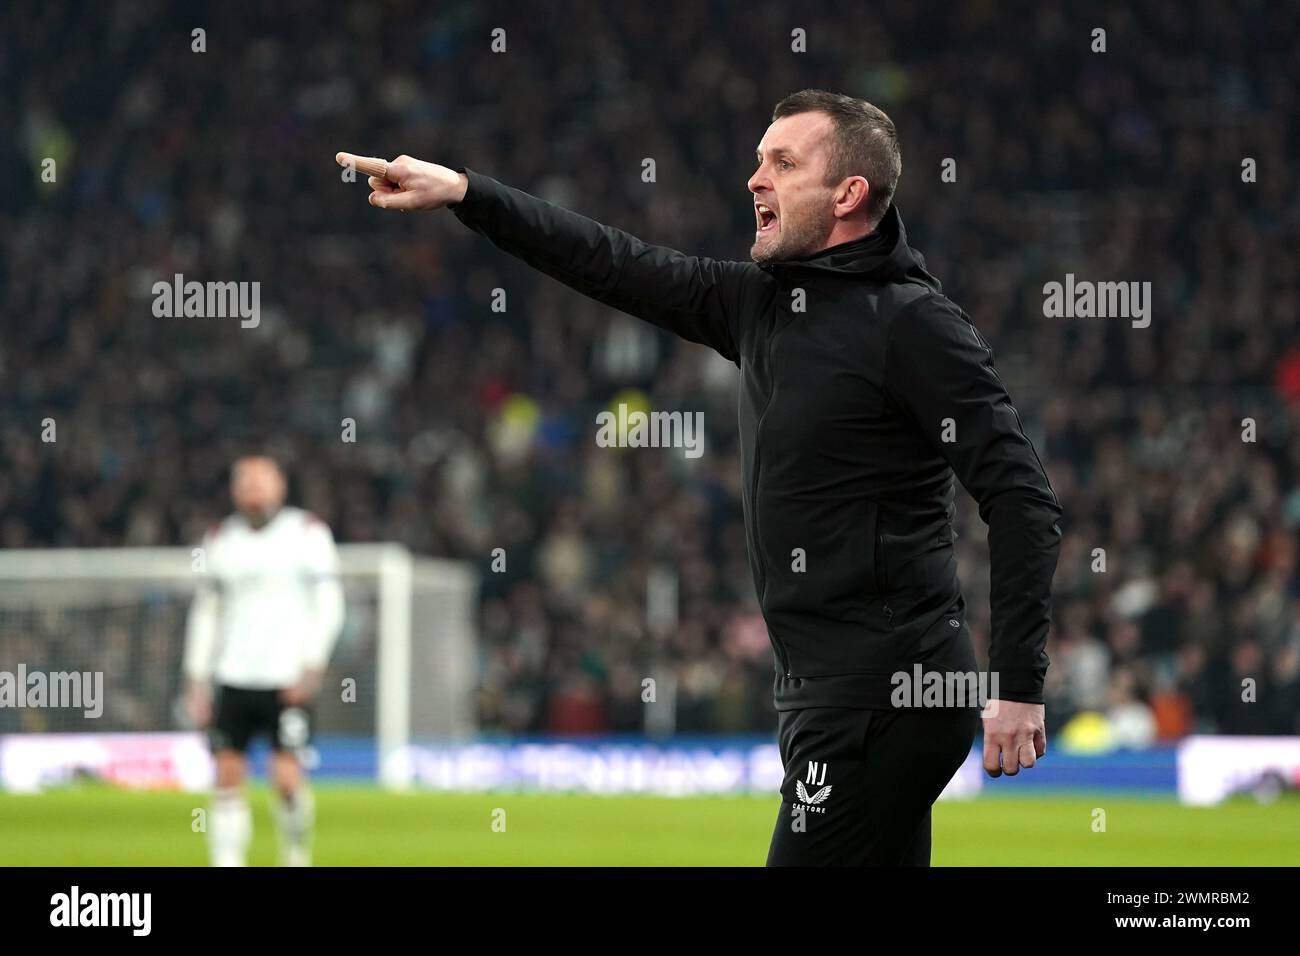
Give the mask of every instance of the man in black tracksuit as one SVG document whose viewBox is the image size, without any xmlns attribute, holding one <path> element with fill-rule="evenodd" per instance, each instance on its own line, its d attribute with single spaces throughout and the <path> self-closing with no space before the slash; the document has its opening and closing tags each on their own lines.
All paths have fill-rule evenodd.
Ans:
<svg viewBox="0 0 1300 956">
<path fill-rule="evenodd" d="M 992 350 L 910 247 L 892 196 L 900 168 L 896 135 L 888 116 L 861 100 L 805 90 L 782 101 L 758 150 L 759 169 L 749 181 L 757 224 L 751 263 L 695 257 L 645 242 L 480 175 L 400 157 L 370 181 L 372 205 L 401 209 L 450 207 L 459 219 L 503 250 L 588 296 L 718 351 L 740 368 L 739 413 L 746 531 L 756 590 L 775 653 L 783 802 L 768 855 L 768 864 L 929 864 L 931 805 L 969 753 L 985 699 L 899 697 L 896 691 L 916 674 L 977 674 L 953 553 L 954 474 L 977 501 L 989 529 L 992 624 L 984 763 L 989 774 L 1014 773 L 1045 753 L 1042 700 L 1052 580 L 1059 546 L 1061 509 L 993 364 Z"/>
</svg>

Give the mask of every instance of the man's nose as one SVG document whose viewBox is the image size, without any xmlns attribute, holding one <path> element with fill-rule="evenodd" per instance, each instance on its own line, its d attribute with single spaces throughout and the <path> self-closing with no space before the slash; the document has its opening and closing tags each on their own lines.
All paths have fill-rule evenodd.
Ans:
<svg viewBox="0 0 1300 956">
<path fill-rule="evenodd" d="M 766 174 L 759 170 L 750 177 L 747 183 L 747 187 L 752 195 L 756 195 L 761 191 L 770 189 L 771 185 L 769 179 Z"/>
</svg>

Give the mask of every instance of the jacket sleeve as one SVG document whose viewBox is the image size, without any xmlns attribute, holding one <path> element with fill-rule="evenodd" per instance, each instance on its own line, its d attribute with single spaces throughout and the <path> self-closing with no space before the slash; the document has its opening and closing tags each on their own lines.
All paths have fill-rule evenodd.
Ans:
<svg viewBox="0 0 1300 956">
<path fill-rule="evenodd" d="M 745 263 L 689 256 L 668 248 L 650 245 L 630 235 L 461 167 L 469 181 L 465 199 L 450 207 L 459 220 L 509 254 L 591 298 L 670 331 L 687 340 L 709 346 L 733 362 L 738 361 L 736 325 L 747 272 L 754 268 Z"/>
<path fill-rule="evenodd" d="M 1044 679 L 1049 662 L 1045 649 L 1050 621 L 1050 590 L 1058 558 L 1062 510 L 995 367 L 992 350 L 960 309 L 946 299 L 931 295 L 900 311 L 890 330 L 885 357 L 887 390 L 910 414 L 974 499 L 987 526 L 991 567 L 990 601 L 991 611 L 990 671 L 997 674 L 999 698 L 1041 704 Z M 945 419 L 952 419 L 955 435 L 945 436 Z"/>
</svg>

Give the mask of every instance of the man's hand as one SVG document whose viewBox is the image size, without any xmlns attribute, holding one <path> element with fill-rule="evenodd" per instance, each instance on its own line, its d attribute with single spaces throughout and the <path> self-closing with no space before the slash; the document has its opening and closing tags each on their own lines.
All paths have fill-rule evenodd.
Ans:
<svg viewBox="0 0 1300 956">
<path fill-rule="evenodd" d="M 1030 768 L 1035 766 L 1036 759 L 1046 754 L 1046 743 L 1044 705 L 1002 700 L 991 700 L 983 717 L 984 733 L 983 765 L 987 773 L 994 779 L 1002 774 L 1016 775 L 1021 767 Z"/>
<path fill-rule="evenodd" d="M 196 728 L 201 729 L 206 728 L 212 720 L 212 701 L 211 690 L 207 682 L 195 681 L 190 681 L 186 698 L 186 709 Z"/>
<path fill-rule="evenodd" d="M 314 669 L 310 669 L 305 672 L 297 685 L 280 690 L 280 698 L 283 703 L 289 706 L 303 706 L 310 702 L 318 692 L 321 685 L 322 671 Z"/>
<path fill-rule="evenodd" d="M 405 155 L 388 162 L 361 157 L 345 152 L 338 152 L 335 160 L 340 166 L 353 168 L 365 172 L 375 171 L 367 180 L 373 191 L 368 198 L 370 203 L 381 208 L 402 210 L 437 209 L 463 200 L 468 187 L 467 175 L 439 165 L 421 161 Z"/>
</svg>

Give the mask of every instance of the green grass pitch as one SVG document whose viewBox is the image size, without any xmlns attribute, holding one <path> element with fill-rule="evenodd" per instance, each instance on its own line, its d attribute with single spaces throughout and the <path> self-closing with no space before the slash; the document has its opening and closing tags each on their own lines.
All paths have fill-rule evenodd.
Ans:
<svg viewBox="0 0 1300 956">
<path fill-rule="evenodd" d="M 655 798 L 501 793 L 386 793 L 374 788 L 317 785 L 317 865 L 547 866 L 551 865 L 746 866 L 762 865 L 778 804 L 772 797 Z M 1142 799 L 1093 794 L 1068 794 L 1015 799 L 997 796 L 938 803 L 934 815 L 934 865 L 1295 865 L 1300 862 L 1300 802 L 1293 798 L 1266 805 L 1240 799 L 1215 808 L 1186 808 L 1169 799 Z M 205 836 L 193 828 L 194 810 L 206 806 L 200 795 L 124 792 L 100 787 L 85 787 L 34 795 L 0 794 L 0 865 L 181 866 L 206 864 Z M 250 861 L 255 865 L 272 865 L 275 847 L 266 788 L 252 790 L 256 834 Z M 505 810 L 505 832 L 493 831 L 494 810 Z M 1097 809 L 1105 811 L 1105 832 L 1094 831 Z"/>
</svg>

